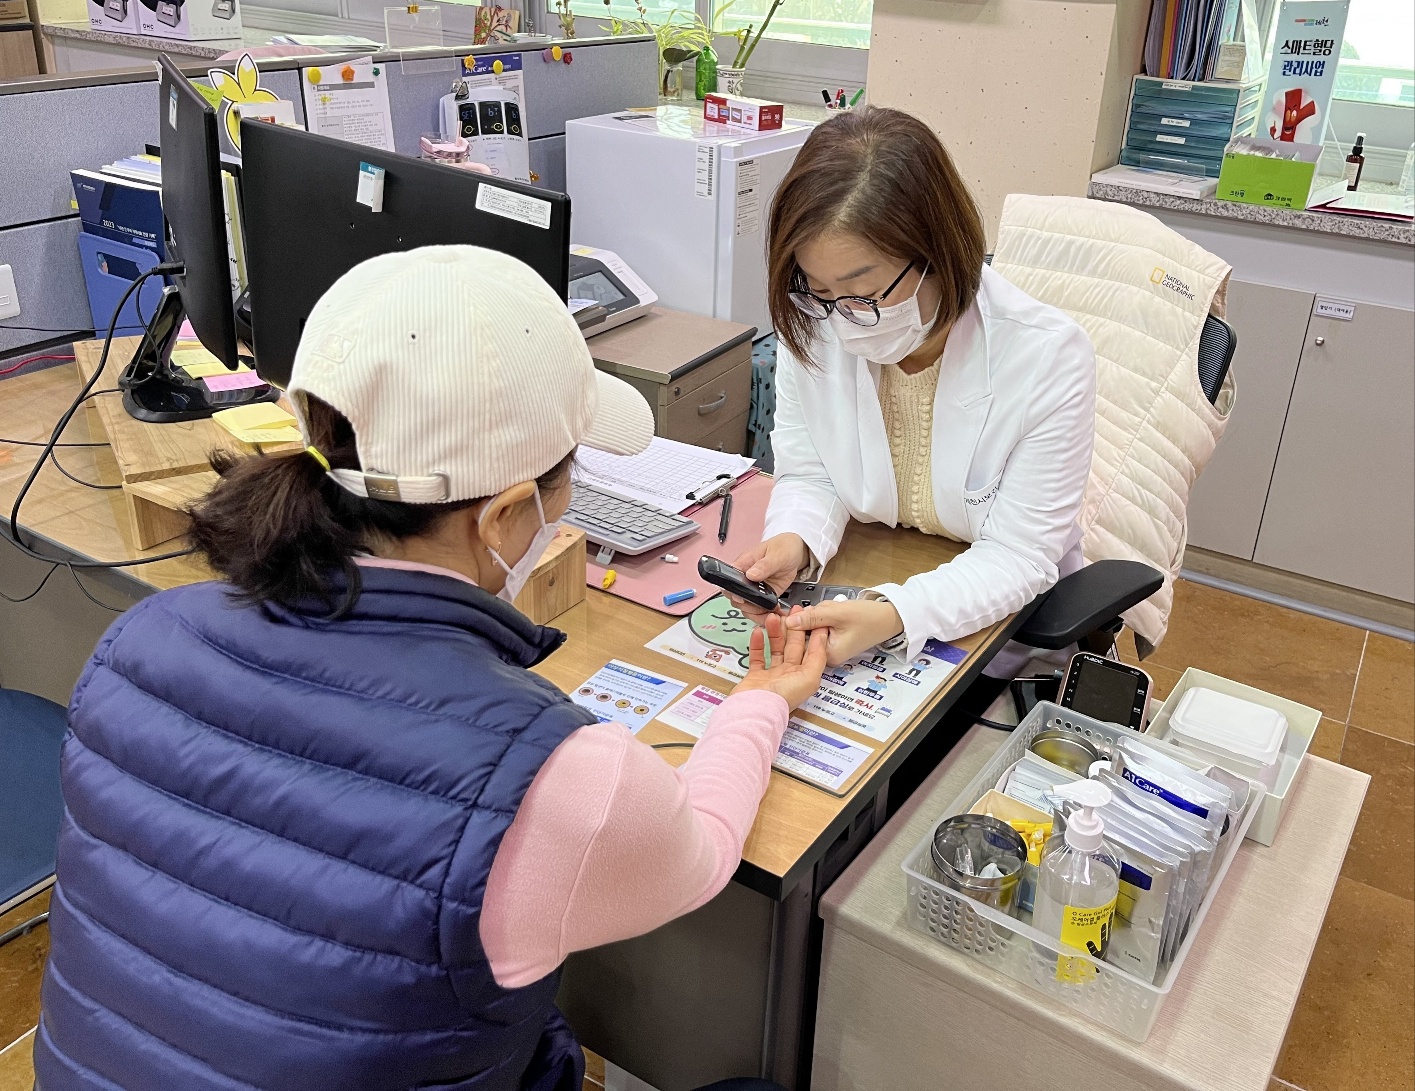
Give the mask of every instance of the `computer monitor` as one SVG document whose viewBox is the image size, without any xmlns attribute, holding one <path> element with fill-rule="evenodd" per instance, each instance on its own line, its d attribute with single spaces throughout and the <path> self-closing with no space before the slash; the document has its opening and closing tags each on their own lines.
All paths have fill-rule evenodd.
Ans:
<svg viewBox="0 0 1415 1091">
<path fill-rule="evenodd" d="M 288 384 L 297 344 L 310 310 L 336 279 L 358 263 L 381 254 L 440 244 L 470 244 L 507 253 L 528 264 L 565 300 L 569 281 L 570 201 L 565 194 L 262 122 L 247 120 L 242 123 L 244 220 L 257 372 L 266 381 L 282 388 Z M 384 169 L 381 212 L 358 202 L 359 176 L 364 164 Z"/>
<path fill-rule="evenodd" d="M 166 261 L 182 263 L 145 333 L 142 345 L 119 381 L 128 413 L 143 421 L 162 423 L 199 419 L 221 409 L 277 398 L 279 393 L 267 386 L 221 391 L 173 366 L 170 357 L 185 316 L 200 342 L 229 369 L 236 370 L 240 361 L 237 318 L 231 278 L 216 111 L 165 54 L 159 56 L 159 133 Z"/>
</svg>

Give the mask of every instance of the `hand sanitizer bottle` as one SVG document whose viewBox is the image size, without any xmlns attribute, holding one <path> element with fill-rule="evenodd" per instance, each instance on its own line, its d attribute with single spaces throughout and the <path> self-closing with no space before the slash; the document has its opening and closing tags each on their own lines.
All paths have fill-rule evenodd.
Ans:
<svg viewBox="0 0 1415 1091">
<path fill-rule="evenodd" d="M 1077 802 L 1080 806 L 1066 821 L 1060 844 L 1056 833 L 1049 840 L 1040 863 L 1032 924 L 1037 930 L 1069 947 L 1098 959 L 1104 958 L 1118 893 L 1120 864 L 1103 845 L 1103 821 L 1094 811 L 1112 801 L 1109 787 L 1097 781 L 1087 779 L 1053 788 L 1053 794 Z M 1083 959 L 1062 956 L 1056 960 L 1055 979 L 1067 983 L 1081 983 L 1096 977 L 1097 969 Z"/>
</svg>

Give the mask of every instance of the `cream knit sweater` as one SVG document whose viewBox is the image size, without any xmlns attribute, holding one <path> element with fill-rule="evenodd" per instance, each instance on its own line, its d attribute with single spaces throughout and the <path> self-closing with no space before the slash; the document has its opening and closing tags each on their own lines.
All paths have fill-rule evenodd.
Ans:
<svg viewBox="0 0 1415 1091">
<path fill-rule="evenodd" d="M 940 361 L 935 361 L 931 366 L 913 375 L 907 375 L 896 366 L 885 366 L 880 369 L 879 395 L 898 491 L 899 525 L 916 528 L 928 534 L 946 536 L 946 532 L 938 520 L 933 497 L 932 476 L 932 432 L 934 399 L 940 372 Z"/>
</svg>

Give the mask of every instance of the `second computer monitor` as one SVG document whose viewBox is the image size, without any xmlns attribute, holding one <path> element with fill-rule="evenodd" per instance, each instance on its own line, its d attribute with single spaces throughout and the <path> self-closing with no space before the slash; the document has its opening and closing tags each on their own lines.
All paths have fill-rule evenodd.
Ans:
<svg viewBox="0 0 1415 1091">
<path fill-rule="evenodd" d="M 262 122 L 244 121 L 242 127 L 245 238 L 257 371 L 265 381 L 286 387 L 304 323 L 315 303 L 344 272 L 370 257 L 428 245 L 469 244 L 504 252 L 530 265 L 561 297 L 567 298 L 569 273 L 570 199 L 564 194 Z M 366 166 L 384 170 L 380 212 L 359 201 L 360 174 Z"/>
</svg>

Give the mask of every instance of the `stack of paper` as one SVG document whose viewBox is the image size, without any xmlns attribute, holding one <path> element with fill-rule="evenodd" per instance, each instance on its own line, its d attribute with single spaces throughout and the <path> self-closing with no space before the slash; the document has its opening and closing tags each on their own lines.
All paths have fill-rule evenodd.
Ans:
<svg viewBox="0 0 1415 1091">
<path fill-rule="evenodd" d="M 1217 179 L 1147 168 L 1118 165 L 1092 174 L 1091 181 L 1095 183 L 1201 199 L 1213 196 L 1217 189 Z"/>
<path fill-rule="evenodd" d="M 737 479 L 752 469 L 754 462 L 744 456 L 716 451 L 655 437 L 646 451 L 636 456 L 614 456 L 582 447 L 577 455 L 573 473 L 574 479 L 673 513 L 680 513 L 694 504 L 704 488 L 721 479 Z"/>
<path fill-rule="evenodd" d="M 306 46 L 326 49 L 337 52 L 344 51 L 383 50 L 383 43 L 355 35 L 281 34 L 271 37 L 271 44 Z"/>
<path fill-rule="evenodd" d="M 212 415 L 213 419 L 240 441 L 254 446 L 302 442 L 295 417 L 275 403 L 258 403 L 220 411 Z"/>
</svg>

